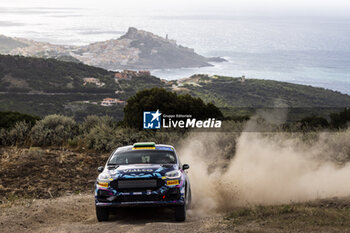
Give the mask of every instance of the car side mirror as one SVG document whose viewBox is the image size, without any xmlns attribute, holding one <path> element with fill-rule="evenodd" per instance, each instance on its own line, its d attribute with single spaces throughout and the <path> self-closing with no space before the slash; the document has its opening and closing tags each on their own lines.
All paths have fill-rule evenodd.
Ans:
<svg viewBox="0 0 350 233">
<path fill-rule="evenodd" d="M 99 168 L 98 166 L 98 170 L 97 168 L 98 172 L 101 172 L 99 173 L 103 172 L 104 168 L 105 167 L 101 166 Z"/>
<path fill-rule="evenodd" d="M 191 167 L 187 164 L 185 164 L 182 166 L 182 170 L 186 170 L 190 168 Z"/>
</svg>

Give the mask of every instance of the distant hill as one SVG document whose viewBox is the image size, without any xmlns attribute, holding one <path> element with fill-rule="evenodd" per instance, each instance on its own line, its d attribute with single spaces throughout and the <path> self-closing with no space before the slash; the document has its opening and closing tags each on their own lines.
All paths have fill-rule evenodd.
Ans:
<svg viewBox="0 0 350 233">
<path fill-rule="evenodd" d="M 18 56 L 0 55 L 0 91 L 40 93 L 63 92 L 97 92 L 106 91 L 113 92 L 115 89 L 113 78 L 113 73 L 100 68 L 69 62 L 58 61 L 54 59 L 50 59 L 34 58 Z M 100 79 L 100 81 L 106 83 L 101 89 L 96 86 L 83 86 L 84 79 L 89 77 L 95 77 Z"/>
<path fill-rule="evenodd" d="M 339 92 L 321 88 L 284 82 L 269 80 L 235 78 L 222 76 L 192 75 L 194 76 L 178 81 L 175 89 L 177 88 L 183 91 L 188 91 L 194 95 L 196 95 L 207 101 L 211 101 L 219 106 L 224 107 L 274 107 L 283 106 L 295 108 L 330 107 L 339 107 L 350 106 L 350 96 Z"/>
<path fill-rule="evenodd" d="M 152 33 L 134 28 L 129 28 L 128 32 L 118 39 L 94 43 L 87 46 L 84 46 L 74 52 L 81 55 L 75 55 L 75 57 L 88 64 L 109 69 L 119 69 L 124 68 L 139 69 L 162 68 L 200 67 L 212 65 L 207 62 L 212 61 L 224 61 L 224 59 L 216 58 L 207 58 L 197 54 L 192 49 L 176 44 L 176 41 L 163 38 Z"/>
<path fill-rule="evenodd" d="M 221 76 L 195 75 L 191 77 L 180 80 L 172 88 L 181 92 L 187 92 L 194 96 L 202 98 L 206 102 L 211 102 L 218 106 L 227 115 L 232 115 L 236 116 L 249 115 L 257 109 L 279 109 L 288 114 L 288 120 L 296 120 L 306 116 L 310 116 L 314 115 L 328 118 L 330 113 L 342 111 L 345 108 L 350 106 L 350 96 L 339 92 L 322 88 L 270 80 L 237 78 Z"/>
<path fill-rule="evenodd" d="M 334 91 L 308 86 L 268 80 L 246 79 L 219 76 L 197 75 L 184 79 L 171 81 L 166 81 L 153 76 L 144 75 L 140 76 L 136 75 L 123 79 L 116 78 L 114 72 L 78 63 L 58 61 L 54 59 L 47 59 L 0 55 L 0 111 L 17 111 L 43 117 L 48 114 L 58 113 L 73 116 L 79 120 L 88 115 L 94 114 L 101 115 L 108 114 L 120 120 L 123 116 L 124 104 L 116 104 L 112 106 L 101 106 L 101 101 L 108 97 L 125 101 L 139 90 L 154 87 L 160 87 L 180 93 L 187 93 L 201 98 L 206 102 L 211 102 L 223 110 L 226 115 L 232 115 L 239 114 L 242 109 L 267 108 L 273 107 L 304 108 L 309 109 L 308 114 L 318 114 L 321 109 L 340 109 L 350 106 L 350 96 Z M 88 82 L 91 78 L 99 84 Z M 328 115 L 329 111 L 324 111 L 323 115 Z"/>
<path fill-rule="evenodd" d="M 221 62 L 226 60 L 219 58 L 207 58 L 194 52 L 194 50 L 177 44 L 175 40 L 171 40 L 167 38 L 163 38 L 152 33 L 131 27 L 126 34 L 117 39 L 94 43 L 84 46 L 69 46 L 57 45 L 18 38 L 12 38 L 1 36 L 0 39 L 0 53 L 14 55 L 20 55 L 33 57 L 50 58 L 54 58 L 59 60 L 77 62 L 82 62 L 86 64 L 111 70 L 124 69 L 143 69 L 166 68 L 198 67 L 211 66 L 210 62 Z"/>
<path fill-rule="evenodd" d="M 8 37 L 0 35 L 0 53 L 8 53 L 12 50 L 18 48 L 22 48 L 27 46 L 27 44 L 21 42 L 15 39 Z"/>
</svg>

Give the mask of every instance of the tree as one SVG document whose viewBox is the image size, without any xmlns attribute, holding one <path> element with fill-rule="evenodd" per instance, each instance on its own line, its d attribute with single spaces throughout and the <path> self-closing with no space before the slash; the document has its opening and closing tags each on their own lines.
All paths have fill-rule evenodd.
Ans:
<svg viewBox="0 0 350 233">
<path fill-rule="evenodd" d="M 345 128 L 349 125 L 347 125 L 350 121 L 350 108 L 347 108 L 342 111 L 342 112 L 330 114 L 331 122 L 331 126 L 335 128 Z"/>
<path fill-rule="evenodd" d="M 5 112 L 0 112 L 0 128 L 9 129 L 13 127 L 19 122 L 25 122 L 33 126 L 34 125 L 36 121 L 40 120 L 40 118 L 39 117 L 21 113 L 17 112 L 14 112 L 9 111 Z"/>
</svg>

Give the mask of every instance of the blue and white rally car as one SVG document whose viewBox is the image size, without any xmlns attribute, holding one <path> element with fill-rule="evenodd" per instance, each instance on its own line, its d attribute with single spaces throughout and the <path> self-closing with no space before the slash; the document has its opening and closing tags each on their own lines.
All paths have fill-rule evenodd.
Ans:
<svg viewBox="0 0 350 233">
<path fill-rule="evenodd" d="M 186 208 L 188 208 L 191 202 L 191 191 L 189 179 L 185 170 L 189 169 L 189 165 L 185 164 L 182 165 L 173 146 L 156 144 L 153 142 L 145 142 L 143 143 L 136 143 L 132 146 L 128 146 L 117 148 L 110 156 L 105 166 L 97 168 L 100 173 L 95 184 L 95 195 L 96 213 L 98 221 L 107 221 L 109 218 L 109 212 L 110 208 L 121 207 L 144 206 L 167 206 L 175 208 L 175 219 L 183 222 L 186 218 Z"/>
</svg>

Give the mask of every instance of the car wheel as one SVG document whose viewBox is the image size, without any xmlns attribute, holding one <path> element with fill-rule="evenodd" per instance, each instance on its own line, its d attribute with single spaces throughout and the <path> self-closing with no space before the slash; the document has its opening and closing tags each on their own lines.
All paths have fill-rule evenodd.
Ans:
<svg viewBox="0 0 350 233">
<path fill-rule="evenodd" d="M 187 205 L 187 207 L 186 205 L 187 209 L 191 209 L 192 207 L 192 199 L 191 188 L 189 188 L 188 196 Z"/>
<path fill-rule="evenodd" d="M 99 222 L 104 221 L 108 221 L 109 217 L 109 209 L 106 207 L 96 207 L 96 215 Z"/>
<path fill-rule="evenodd" d="M 186 205 L 181 205 L 176 207 L 175 208 L 175 220 L 178 221 L 185 221 L 186 217 Z"/>
</svg>

